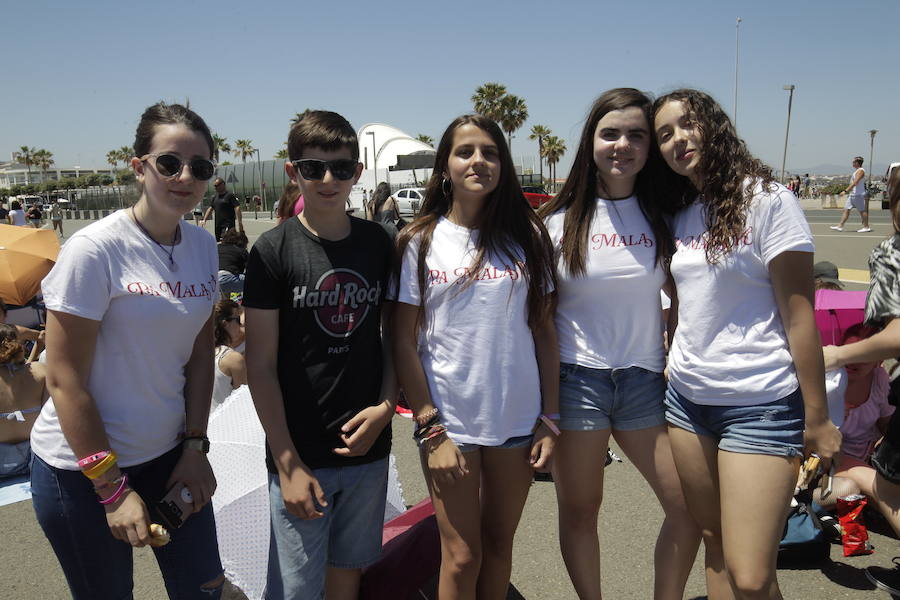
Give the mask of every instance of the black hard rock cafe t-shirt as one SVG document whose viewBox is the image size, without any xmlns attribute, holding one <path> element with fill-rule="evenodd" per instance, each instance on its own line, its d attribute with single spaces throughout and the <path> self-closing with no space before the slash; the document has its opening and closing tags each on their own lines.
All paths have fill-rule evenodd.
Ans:
<svg viewBox="0 0 900 600">
<path fill-rule="evenodd" d="M 367 454 L 359 457 L 345 457 L 334 454 L 332 449 L 344 446 L 338 434 L 342 425 L 362 409 L 379 403 L 382 371 L 382 348 L 380 329 L 381 310 L 391 273 L 393 248 L 389 237 L 379 224 L 351 217 L 351 234 L 338 242 L 321 239 L 304 227 L 296 217 L 263 234 L 252 247 L 247 265 L 243 302 L 250 309 L 279 309 L 278 376 L 283 398 L 288 429 L 301 459 L 310 469 L 369 463 L 384 457 L 390 452 L 391 431 L 388 425 Z M 267 446 L 267 465 L 271 473 L 276 472 Z"/>
</svg>

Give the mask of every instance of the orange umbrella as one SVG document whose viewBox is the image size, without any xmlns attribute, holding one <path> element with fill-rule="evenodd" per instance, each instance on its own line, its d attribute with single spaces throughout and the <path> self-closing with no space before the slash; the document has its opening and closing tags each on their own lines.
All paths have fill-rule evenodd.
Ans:
<svg viewBox="0 0 900 600">
<path fill-rule="evenodd" d="M 10 304 L 25 305 L 39 292 L 42 279 L 47 275 L 55 263 L 60 247 L 55 231 L 21 226 L 0 225 L 0 299 Z"/>
</svg>

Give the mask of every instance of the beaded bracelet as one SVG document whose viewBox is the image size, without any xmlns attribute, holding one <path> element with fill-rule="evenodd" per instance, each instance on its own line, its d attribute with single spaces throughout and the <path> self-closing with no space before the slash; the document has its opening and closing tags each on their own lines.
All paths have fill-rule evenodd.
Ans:
<svg viewBox="0 0 900 600">
<path fill-rule="evenodd" d="M 419 427 L 423 427 L 427 425 L 432 421 L 438 418 L 439 412 L 437 407 L 433 407 L 433 408 L 426 412 L 414 417 L 415 422 Z"/>
<path fill-rule="evenodd" d="M 127 474 L 122 475 L 122 480 L 119 486 L 112 496 L 104 500 L 100 498 L 99 503 L 103 505 L 108 505 L 113 503 L 120 499 L 128 489 L 127 485 L 128 481 Z"/>
</svg>

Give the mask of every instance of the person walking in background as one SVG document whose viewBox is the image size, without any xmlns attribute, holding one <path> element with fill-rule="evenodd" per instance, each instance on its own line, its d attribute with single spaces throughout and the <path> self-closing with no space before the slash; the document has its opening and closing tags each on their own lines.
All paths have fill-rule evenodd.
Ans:
<svg viewBox="0 0 900 600">
<path fill-rule="evenodd" d="M 40 204 L 34 203 L 29 209 L 26 214 L 26 215 L 31 226 L 36 229 L 40 229 L 42 222 L 42 210 Z"/>
<path fill-rule="evenodd" d="M 51 203 L 49 212 L 54 231 L 58 230 L 61 238 L 64 238 L 62 209 L 58 201 Z"/>
<path fill-rule="evenodd" d="M 133 146 L 136 155 L 130 163 L 142 193 L 136 203 L 80 230 L 68 240 L 42 286 L 47 309 L 47 386 L 51 394 L 32 430 L 32 494 L 36 517 L 56 554 L 75 600 L 110 600 L 132 597 L 133 548 L 152 544 L 151 520 L 168 523 L 171 542 L 154 550 L 170 599 L 219 599 L 225 579 L 219 555 L 211 497 L 217 485 L 206 455 L 210 446 L 206 433 L 213 382 L 213 306 L 217 298 L 215 243 L 208 234 L 182 220 L 201 197 L 214 171 L 212 133 L 199 115 L 182 105 L 160 103 L 148 107 L 140 119 Z M 170 494 L 181 501 L 182 516 L 155 507 Z"/>
<path fill-rule="evenodd" d="M 823 365 L 813 310 L 813 238 L 798 201 L 786 188 L 773 181 L 771 170 L 750 154 L 721 105 L 699 90 L 680 89 L 655 100 L 653 129 L 671 181 L 662 182 L 667 208 L 675 212 L 671 228 L 677 245 L 670 265 L 675 287 L 671 310 L 678 316 L 668 358 L 667 418 L 674 457 L 688 507 L 703 531 L 708 598 L 782 598 L 777 581 L 777 552 L 803 452 L 818 453 L 826 464 L 840 448 L 840 434 L 828 416 Z"/>
<path fill-rule="evenodd" d="M 19 226 L 26 226 L 27 224 L 25 214 L 19 201 L 14 199 L 10 204 L 10 210 L 8 214 L 7 219 L 10 225 Z"/>
<path fill-rule="evenodd" d="M 863 162 L 863 158 L 858 156 L 853 159 L 852 164 L 854 171 L 850 178 L 850 184 L 844 189 L 844 193 L 848 193 L 848 197 L 839 224 L 830 227 L 830 229 L 838 231 L 844 231 L 844 226 L 850 215 L 851 209 L 856 209 L 860 214 L 862 222 L 862 227 L 856 231 L 863 234 L 872 231 L 869 225 L 869 221 L 868 202 L 865 187 L 865 179 L 866 171 L 862 168 Z"/>
<path fill-rule="evenodd" d="M 586 121 L 571 172 L 559 194 L 540 209 L 557 252 L 558 302 L 555 319 L 560 349 L 560 437 L 554 457 L 553 472 L 557 490 L 561 551 L 574 587 L 581 600 L 601 598 L 600 552 L 597 528 L 603 493 L 604 464 L 611 434 L 651 487 L 666 514 L 655 546 L 655 599 L 681 599 L 700 543 L 700 532 L 686 506 L 672 456 L 665 420 L 664 324 L 659 292 L 669 277 L 666 266 L 674 250 L 674 242 L 664 220 L 654 184 L 663 165 L 650 133 L 651 100 L 637 89 L 621 88 L 607 91 L 595 101 Z"/>
<path fill-rule="evenodd" d="M 522 193 L 504 135 L 494 121 L 481 115 L 464 115 L 451 122 L 437 147 L 435 165 L 418 218 L 401 232 L 397 250 L 402 259 L 395 316 L 394 354 L 402 387 L 414 413 L 422 466 L 435 511 L 441 540 L 441 561 L 438 596 L 446 599 L 506 598 L 512 565 L 513 542 L 535 469 L 548 469 L 558 430 L 559 355 L 553 316 L 554 281 L 551 244 L 547 233 Z"/>
<path fill-rule="evenodd" d="M 223 232 L 228 229 L 233 229 L 237 224 L 237 230 L 244 232 L 240 204 L 236 196 L 226 188 L 225 182 L 221 177 L 217 177 L 214 183 L 215 194 L 211 200 L 208 208 L 199 226 L 204 227 L 210 216 L 214 212 L 214 228 L 216 241 L 220 241 Z"/>
</svg>

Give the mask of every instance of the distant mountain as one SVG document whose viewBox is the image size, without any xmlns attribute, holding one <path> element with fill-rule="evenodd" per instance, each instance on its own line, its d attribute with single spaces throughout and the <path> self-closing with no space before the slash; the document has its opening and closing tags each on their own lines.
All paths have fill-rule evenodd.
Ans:
<svg viewBox="0 0 900 600">
<path fill-rule="evenodd" d="M 827 164 L 822 164 L 805 168 L 788 168 L 787 171 L 790 175 L 797 174 L 802 175 L 808 173 L 814 175 L 837 175 L 846 174 L 849 176 L 852 166 L 848 163 L 847 165 Z M 888 163 L 875 162 L 875 169 L 871 172 L 873 176 L 883 176 L 886 172 L 888 167 Z M 864 163 L 864 168 L 870 172 Z"/>
</svg>

